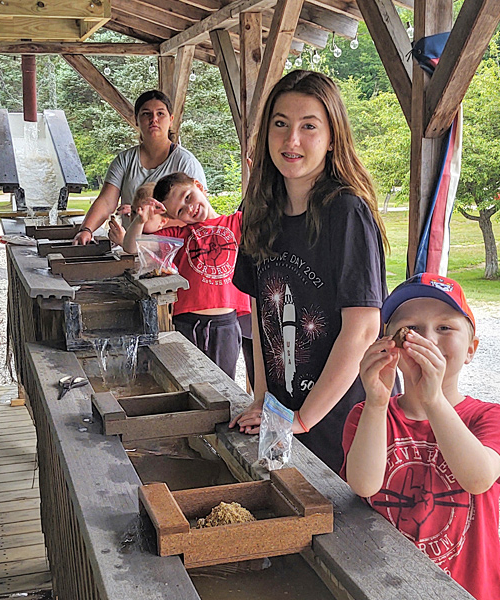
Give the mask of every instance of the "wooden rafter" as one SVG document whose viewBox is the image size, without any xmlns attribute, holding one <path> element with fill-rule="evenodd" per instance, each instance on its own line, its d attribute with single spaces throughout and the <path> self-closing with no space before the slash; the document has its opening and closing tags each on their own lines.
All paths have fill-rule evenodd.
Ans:
<svg viewBox="0 0 500 600">
<path fill-rule="evenodd" d="M 356 2 L 349 0 L 308 0 L 308 3 L 329 10 L 358 20 L 362 20 L 362 16 L 357 6 Z"/>
<path fill-rule="evenodd" d="M 187 44 L 196 44 L 208 37 L 211 30 L 218 29 L 226 29 L 237 23 L 239 13 L 252 10 L 261 10 L 274 4 L 275 0 L 237 0 L 213 13 L 208 17 L 183 32 L 178 34 L 161 45 L 161 54 L 173 54 L 178 48 Z"/>
<path fill-rule="evenodd" d="M 342 14 L 333 12 L 308 3 L 304 5 L 299 18 L 307 21 L 330 32 L 334 32 L 340 35 L 352 38 L 356 36 L 358 25 L 358 21 L 352 18 Z"/>
<path fill-rule="evenodd" d="M 194 19 L 189 22 L 173 13 L 157 6 L 152 6 L 148 3 L 142 3 L 137 0 L 113 0 L 113 10 L 119 10 L 124 13 L 129 13 L 139 16 L 142 20 L 162 26 L 166 27 L 176 32 L 183 31 L 194 23 Z"/>
<path fill-rule="evenodd" d="M 106 24 L 105 28 L 127 36 L 133 39 L 136 39 L 148 43 L 160 43 L 164 40 L 157 36 L 152 35 L 136 30 L 131 27 L 113 20 L 111 20 Z"/>
<path fill-rule="evenodd" d="M 427 88 L 426 95 L 426 137 L 439 137 L 449 128 L 454 117 L 481 60 L 492 36 L 500 20 L 500 5 L 498 0 L 465 0 L 451 33 L 441 58 Z"/>
<path fill-rule="evenodd" d="M 288 55 L 293 36 L 304 0 L 296 0 L 291 3 L 286 0 L 279 0 L 275 8 L 273 20 L 267 41 L 262 61 L 248 118 L 248 128 L 247 139 L 251 139 L 260 117 L 264 103 L 272 87 L 281 78 Z"/>
<path fill-rule="evenodd" d="M 411 119 L 412 71 L 412 61 L 406 58 L 411 49 L 410 40 L 403 24 L 391 0 L 358 0 L 357 2 L 395 92 L 407 121 L 410 125 Z"/>
<path fill-rule="evenodd" d="M 88 59 L 81 55 L 63 54 L 63 58 L 84 78 L 103 99 L 107 102 L 133 127 L 137 129 L 135 119 L 133 106 L 100 72 Z"/>
<path fill-rule="evenodd" d="M 242 129 L 241 124 L 240 93 L 240 72 L 235 52 L 229 34 L 226 30 L 215 30 L 210 32 L 210 36 L 216 57 L 216 62 L 218 66 L 224 86 L 231 111 L 233 120 L 241 143 L 241 133 Z"/>
<path fill-rule="evenodd" d="M 321 28 L 303 19 L 299 18 L 296 28 L 293 35 L 293 39 L 320 48 L 326 47 L 329 34 L 324 28 Z M 262 12 L 262 22 L 264 29 L 270 30 L 273 17 L 273 11 L 267 10 Z"/>
<path fill-rule="evenodd" d="M 250 156 L 249 148 L 250 144 L 248 125 L 248 119 L 262 61 L 262 14 L 258 12 L 240 13 L 240 74 L 241 122 L 241 156 L 242 178 L 242 190 L 245 191 L 249 180 L 249 170 L 247 161 Z"/>
<path fill-rule="evenodd" d="M 180 18 L 184 18 L 188 23 L 192 23 L 201 20 L 210 14 L 211 11 L 206 9 L 190 5 L 181 0 L 137 0 L 138 3 L 147 7 L 150 7 L 158 9 L 162 12 L 167 12 Z"/>
<path fill-rule="evenodd" d="M 172 125 L 172 130 L 175 142 L 177 141 L 183 114 L 189 80 L 189 76 L 191 72 L 195 48 L 194 46 L 184 46 L 178 50 L 175 63 L 173 82 L 173 111 L 174 119 Z"/>
<path fill-rule="evenodd" d="M 132 15 L 124 11 L 117 9 L 112 6 L 112 17 L 113 21 L 119 24 L 130 27 L 141 34 L 141 33 L 145 33 L 149 35 L 153 35 L 163 40 L 167 40 L 174 36 L 178 33 L 160 24 L 150 22 L 137 15 Z"/>
<path fill-rule="evenodd" d="M 159 54 L 160 50 L 159 44 L 137 43 L 120 43 L 64 42 L 6 42 L 0 44 L 0 54 L 71 54 L 94 55 L 120 56 L 127 55 L 147 56 Z"/>
</svg>

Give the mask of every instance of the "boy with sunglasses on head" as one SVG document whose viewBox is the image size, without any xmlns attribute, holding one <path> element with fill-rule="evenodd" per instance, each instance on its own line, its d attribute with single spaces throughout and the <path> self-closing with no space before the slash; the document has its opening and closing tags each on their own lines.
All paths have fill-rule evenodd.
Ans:
<svg viewBox="0 0 500 600">
<path fill-rule="evenodd" d="M 500 494 L 500 406 L 464 396 L 458 391 L 458 379 L 462 366 L 472 360 L 478 344 L 474 318 L 459 284 L 446 277 L 423 273 L 414 276 L 397 287 L 384 303 L 381 312 L 386 334 L 368 349 L 360 365 L 360 376 L 366 392 L 366 401 L 354 407 L 346 421 L 343 443 L 346 458 L 342 472 L 352 489 L 417 545 L 420 549 L 478 600 L 500 600 L 499 500 Z M 404 394 L 390 398 L 398 365 L 404 379 Z"/>
<path fill-rule="evenodd" d="M 179 250 L 174 260 L 180 274 L 189 281 L 190 290 L 178 290 L 178 299 L 174 306 L 174 327 L 199 348 L 231 377 L 235 378 L 237 361 L 241 345 L 241 330 L 236 316 L 251 313 L 249 296 L 241 292 L 233 285 L 232 280 L 241 234 L 241 211 L 230 215 L 219 215 L 213 208 L 201 183 L 183 173 L 174 173 L 159 180 L 154 188 L 153 197 L 137 208 L 136 216 L 127 230 L 123 243 L 124 251 L 136 253 L 136 237 L 145 233 L 153 233 L 148 225 L 162 217 L 181 221 L 184 227 L 168 227 L 155 231 L 156 235 L 182 238 L 185 246 Z"/>
</svg>

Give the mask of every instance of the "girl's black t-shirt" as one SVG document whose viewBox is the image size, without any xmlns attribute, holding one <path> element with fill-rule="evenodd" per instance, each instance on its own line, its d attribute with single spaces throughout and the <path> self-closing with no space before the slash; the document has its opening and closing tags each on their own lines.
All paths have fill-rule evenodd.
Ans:
<svg viewBox="0 0 500 600">
<path fill-rule="evenodd" d="M 282 217 L 282 231 L 272 248 L 276 255 L 258 265 L 240 250 L 232 282 L 242 291 L 255 298 L 257 302 L 260 332 L 268 390 L 293 411 L 298 409 L 320 376 L 333 345 L 341 329 L 341 309 L 348 307 L 380 307 L 386 295 L 384 251 L 380 232 L 366 203 L 356 196 L 341 193 L 326 208 L 318 241 L 311 247 L 306 226 L 306 214 Z M 342 399 L 323 420 L 308 433 L 300 436 L 300 440 L 337 473 L 342 465 L 343 453 L 341 444 L 343 425 L 351 408 L 365 397 L 359 377 Z"/>
</svg>

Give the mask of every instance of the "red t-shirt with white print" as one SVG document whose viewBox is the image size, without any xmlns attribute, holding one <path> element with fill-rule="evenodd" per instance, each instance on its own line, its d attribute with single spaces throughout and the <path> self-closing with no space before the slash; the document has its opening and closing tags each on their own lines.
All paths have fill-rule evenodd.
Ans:
<svg viewBox="0 0 500 600">
<path fill-rule="evenodd" d="M 189 281 L 190 286 L 188 290 L 178 290 L 178 299 L 174 306 L 174 315 L 213 308 L 233 308 L 241 315 L 250 313 L 250 299 L 248 295 L 241 292 L 233 285 L 232 280 L 241 235 L 242 213 L 238 211 L 231 215 L 224 215 L 195 224 L 189 224 L 183 227 L 172 227 L 159 230 L 155 235 L 175 237 L 184 239 L 184 245 L 177 253 L 174 260 L 180 274 Z"/>
<path fill-rule="evenodd" d="M 472 495 L 462 489 L 442 456 L 428 421 L 414 421 L 406 417 L 396 396 L 390 399 L 387 422 L 388 445 L 386 471 L 381 491 L 366 500 L 374 509 L 385 517 L 430 558 L 478 600 L 500 600 L 500 563 L 499 516 L 500 481 L 496 481 L 488 491 L 479 495 Z M 500 405 L 479 401 L 468 396 L 454 408 L 471 432 L 485 445 L 500 454 Z M 360 403 L 353 408 L 346 421 L 343 437 L 344 452 L 346 456 L 352 444 L 364 403 Z M 345 460 L 341 475 L 345 477 Z"/>
</svg>

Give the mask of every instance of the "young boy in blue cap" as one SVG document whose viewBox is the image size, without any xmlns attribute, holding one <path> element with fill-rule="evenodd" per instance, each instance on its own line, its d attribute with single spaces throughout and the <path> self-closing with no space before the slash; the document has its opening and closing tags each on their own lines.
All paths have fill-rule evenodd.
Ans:
<svg viewBox="0 0 500 600">
<path fill-rule="evenodd" d="M 366 401 L 354 407 L 346 421 L 343 441 L 345 456 L 343 474 L 352 489 L 395 526 L 478 600 L 500 600 L 499 500 L 500 494 L 500 405 L 482 402 L 458 392 L 458 379 L 461 368 L 472 360 L 478 344 L 474 318 L 459 284 L 448 278 L 423 272 L 409 279 L 396 288 L 384 303 L 381 312 L 386 334 L 368 349 L 360 365 L 360 376 L 366 392 Z M 404 377 L 404 393 L 390 398 L 397 365 Z M 400 337 L 403 326 L 405 335 L 400 349 L 393 337 Z"/>
</svg>

